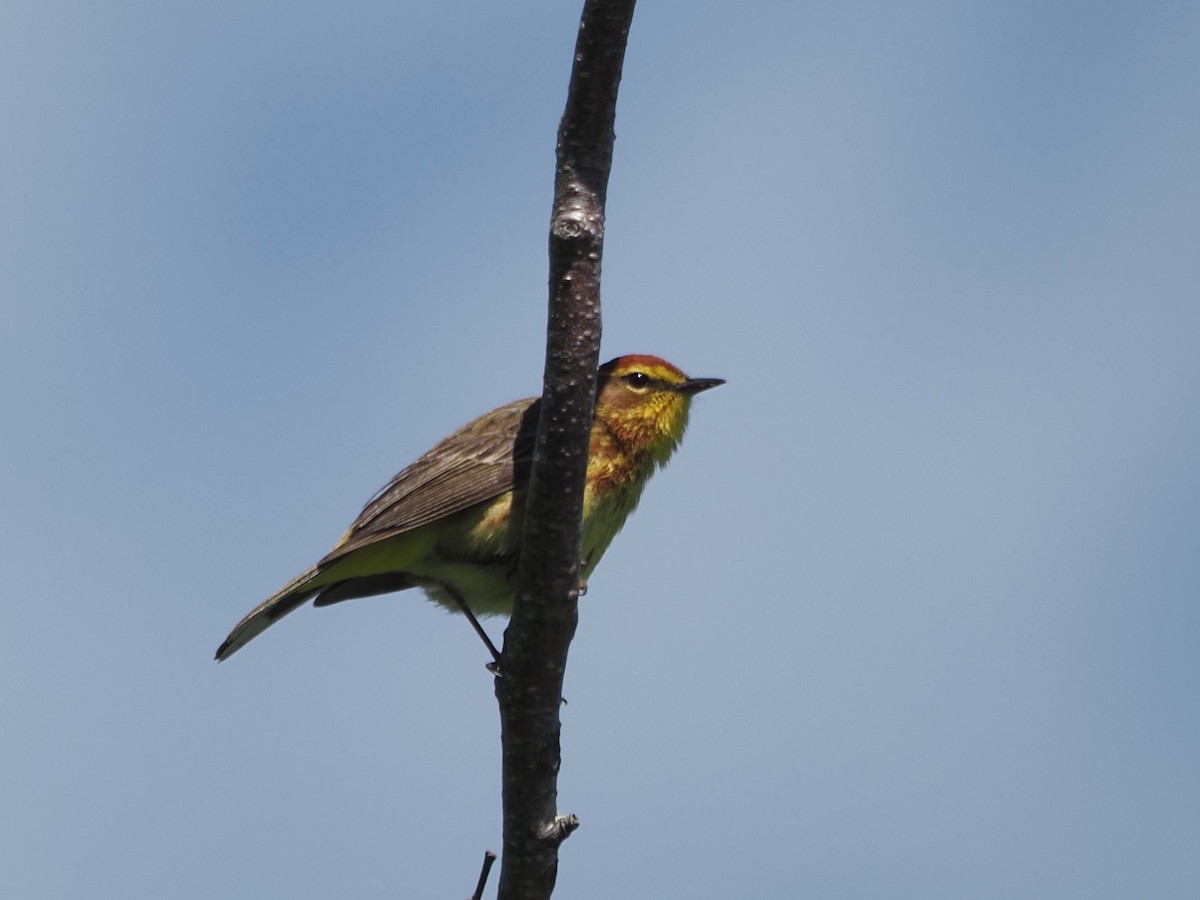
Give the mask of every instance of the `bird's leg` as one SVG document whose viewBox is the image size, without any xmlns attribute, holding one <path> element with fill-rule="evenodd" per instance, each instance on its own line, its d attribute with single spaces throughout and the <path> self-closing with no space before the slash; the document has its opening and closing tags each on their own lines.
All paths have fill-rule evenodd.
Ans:
<svg viewBox="0 0 1200 900">
<path fill-rule="evenodd" d="M 484 630 L 476 617 L 460 594 L 449 586 L 443 585 L 444 589 L 453 599 L 492 655 L 494 661 L 486 667 L 495 674 L 499 675 L 502 656 Z"/>
</svg>

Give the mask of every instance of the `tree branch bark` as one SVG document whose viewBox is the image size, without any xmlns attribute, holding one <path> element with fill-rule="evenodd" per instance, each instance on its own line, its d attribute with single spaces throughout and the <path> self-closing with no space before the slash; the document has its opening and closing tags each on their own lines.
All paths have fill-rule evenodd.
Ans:
<svg viewBox="0 0 1200 900">
<path fill-rule="evenodd" d="M 543 395 L 534 460 L 527 494 L 516 603 L 505 639 L 496 691 L 501 717 L 504 839 L 498 900 L 542 900 L 551 896 L 557 876 L 558 846 L 579 825 L 574 816 L 558 816 L 557 775 L 561 764 L 559 715 L 567 654 L 577 624 L 584 484 L 595 396 L 601 330 L 600 287 L 605 201 L 612 158 L 616 101 L 635 0 L 585 0 L 566 106 L 558 136 L 555 194 L 550 233 L 549 315 Z"/>
</svg>

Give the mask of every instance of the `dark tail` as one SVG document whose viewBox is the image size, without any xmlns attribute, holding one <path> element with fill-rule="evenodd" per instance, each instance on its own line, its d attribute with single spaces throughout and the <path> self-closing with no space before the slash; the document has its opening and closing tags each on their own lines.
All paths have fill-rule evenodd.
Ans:
<svg viewBox="0 0 1200 900">
<path fill-rule="evenodd" d="M 271 625 L 306 602 L 325 585 L 311 585 L 320 572 L 319 567 L 313 567 L 295 579 L 244 617 L 233 629 L 215 653 L 216 661 L 223 661 Z"/>
</svg>

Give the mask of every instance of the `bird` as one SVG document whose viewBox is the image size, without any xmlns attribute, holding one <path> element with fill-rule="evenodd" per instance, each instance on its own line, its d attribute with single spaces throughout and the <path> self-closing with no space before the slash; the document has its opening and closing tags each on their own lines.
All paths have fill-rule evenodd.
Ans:
<svg viewBox="0 0 1200 900">
<path fill-rule="evenodd" d="M 333 550 L 243 617 L 216 651 L 215 660 L 224 661 L 277 621 L 312 600 L 315 607 L 420 587 L 430 599 L 452 611 L 466 614 L 499 663 L 499 654 L 475 617 L 512 614 L 525 499 L 542 399 L 529 397 L 497 408 L 455 431 L 389 481 L 366 505 Z M 651 475 L 667 463 L 684 435 L 694 395 L 725 383 L 721 378 L 691 378 L 673 364 L 653 355 L 634 354 L 617 357 L 599 368 L 584 495 L 581 577 L 584 584 L 638 502 Z"/>
</svg>

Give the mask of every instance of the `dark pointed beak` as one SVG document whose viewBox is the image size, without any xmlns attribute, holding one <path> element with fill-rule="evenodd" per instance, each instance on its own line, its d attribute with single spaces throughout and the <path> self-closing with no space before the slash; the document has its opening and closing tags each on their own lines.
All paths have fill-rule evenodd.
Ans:
<svg viewBox="0 0 1200 900">
<path fill-rule="evenodd" d="M 687 380 L 678 387 L 679 392 L 690 396 L 721 385 L 725 383 L 725 379 L 715 378 L 696 378 Z"/>
</svg>

